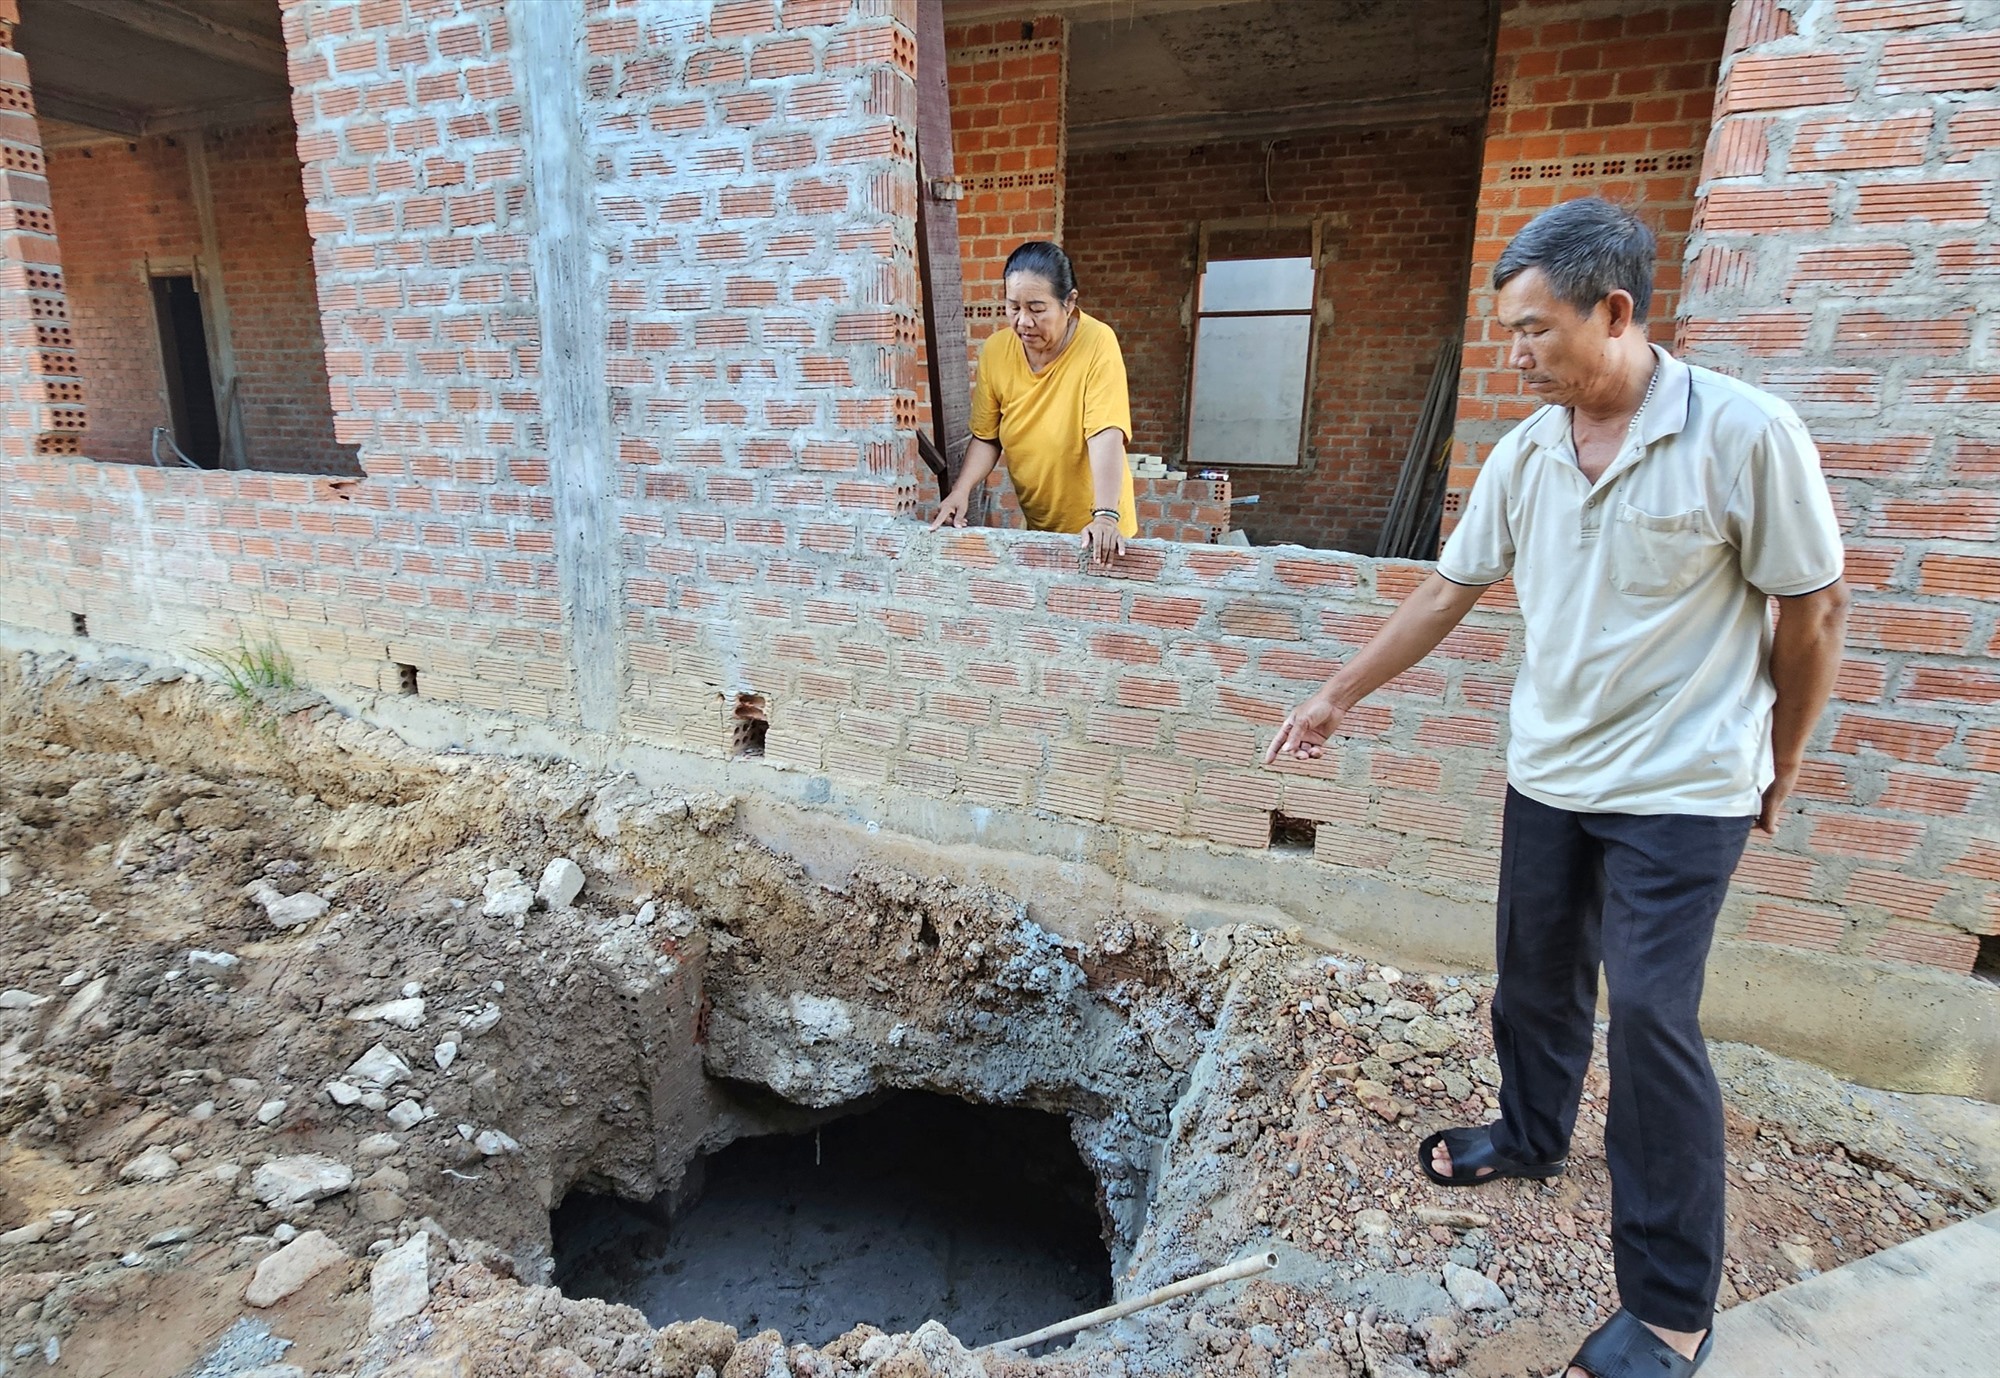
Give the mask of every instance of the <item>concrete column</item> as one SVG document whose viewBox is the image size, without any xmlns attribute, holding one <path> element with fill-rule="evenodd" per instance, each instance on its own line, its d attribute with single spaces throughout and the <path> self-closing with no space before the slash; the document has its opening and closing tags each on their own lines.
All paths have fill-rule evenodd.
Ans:
<svg viewBox="0 0 2000 1378">
<path fill-rule="evenodd" d="M 614 454 L 608 397 L 605 317 L 610 263 L 592 220 L 591 158 L 584 139 L 582 108 L 582 8 L 537 0 L 507 0 L 529 143 L 533 212 L 528 237 L 539 317 L 542 416 L 554 490 L 555 544 L 569 663 L 582 727 L 607 733 L 617 729 L 624 672 Z"/>
</svg>

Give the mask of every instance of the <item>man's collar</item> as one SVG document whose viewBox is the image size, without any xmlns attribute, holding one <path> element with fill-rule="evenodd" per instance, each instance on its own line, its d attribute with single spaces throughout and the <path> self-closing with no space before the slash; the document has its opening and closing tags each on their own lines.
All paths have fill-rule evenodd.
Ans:
<svg viewBox="0 0 2000 1378">
<path fill-rule="evenodd" d="M 1651 406 L 1646 407 L 1637 438 L 1642 446 L 1683 430 L 1687 424 L 1691 398 L 1691 373 L 1688 365 L 1674 357 L 1659 344 L 1651 344 L 1659 375 Z"/>
<path fill-rule="evenodd" d="M 1662 438 L 1679 433 L 1687 424 L 1691 394 L 1691 374 L 1688 366 L 1655 342 L 1648 345 L 1654 354 L 1659 375 L 1651 401 L 1645 408 L 1637 438 L 1642 448 Z M 1548 404 L 1533 420 L 1526 434 L 1528 439 L 1542 448 L 1561 451 L 1569 448 L 1571 429 L 1571 408 Z"/>
</svg>

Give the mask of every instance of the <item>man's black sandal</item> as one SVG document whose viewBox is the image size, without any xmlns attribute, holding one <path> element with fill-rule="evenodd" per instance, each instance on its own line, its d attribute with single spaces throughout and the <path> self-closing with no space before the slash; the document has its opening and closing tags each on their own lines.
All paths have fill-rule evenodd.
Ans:
<svg viewBox="0 0 2000 1378">
<path fill-rule="evenodd" d="M 1596 1378 L 1691 1378 L 1709 1357 L 1713 1343 L 1713 1327 L 1703 1338 L 1693 1359 L 1683 1357 L 1637 1318 L 1622 1308 L 1585 1340 L 1570 1363 Z"/>
<path fill-rule="evenodd" d="M 1426 1176 L 1436 1184 L 1453 1187 L 1479 1186 L 1506 1178 L 1548 1179 L 1558 1176 L 1567 1168 L 1567 1157 L 1549 1163 L 1537 1164 L 1524 1163 L 1501 1154 L 1492 1147 L 1490 1126 L 1445 1129 L 1424 1139 L 1419 1147 L 1419 1164 Z M 1434 1151 L 1440 1143 L 1449 1151 L 1452 1169 L 1449 1175 L 1439 1173 L 1432 1164 Z"/>
</svg>

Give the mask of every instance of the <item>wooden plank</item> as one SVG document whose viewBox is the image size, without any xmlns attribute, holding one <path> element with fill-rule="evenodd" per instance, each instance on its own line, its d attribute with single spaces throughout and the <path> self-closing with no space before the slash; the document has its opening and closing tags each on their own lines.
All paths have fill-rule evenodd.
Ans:
<svg viewBox="0 0 2000 1378">
<path fill-rule="evenodd" d="M 958 480 L 968 434 L 970 399 L 967 338 L 957 212 L 959 185 L 955 179 L 952 149 L 950 96 L 942 0 L 918 0 L 918 89 L 919 267 L 924 281 L 925 325 L 936 448 L 945 461 L 947 488 Z M 984 524 L 984 490 L 969 505 L 968 522 Z"/>
</svg>

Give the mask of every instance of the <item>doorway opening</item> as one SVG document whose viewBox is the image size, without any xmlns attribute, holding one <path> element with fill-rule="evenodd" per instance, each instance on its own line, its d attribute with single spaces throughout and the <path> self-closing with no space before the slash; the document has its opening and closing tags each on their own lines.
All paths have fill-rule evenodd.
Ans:
<svg viewBox="0 0 2000 1378">
<path fill-rule="evenodd" d="M 199 291 L 191 274 L 151 275 L 150 280 L 155 318 L 159 338 L 173 442 L 185 457 L 203 468 L 219 468 L 222 436 L 215 405 L 208 341 Z"/>
</svg>

